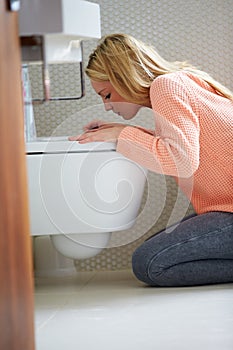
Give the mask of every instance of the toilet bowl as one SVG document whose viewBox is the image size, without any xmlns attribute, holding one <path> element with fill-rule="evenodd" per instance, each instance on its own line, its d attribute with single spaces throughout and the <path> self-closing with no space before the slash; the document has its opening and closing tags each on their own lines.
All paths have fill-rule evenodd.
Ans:
<svg viewBox="0 0 233 350">
<path fill-rule="evenodd" d="M 32 236 L 49 235 L 55 248 L 64 256 L 73 259 L 86 259 L 94 256 L 107 246 L 112 232 L 124 230 L 133 226 L 137 217 L 143 194 L 147 174 L 146 170 L 117 152 L 115 143 L 101 142 L 82 144 L 57 137 L 48 139 L 40 139 L 26 144 L 28 176 L 29 204 L 31 232 Z"/>
</svg>

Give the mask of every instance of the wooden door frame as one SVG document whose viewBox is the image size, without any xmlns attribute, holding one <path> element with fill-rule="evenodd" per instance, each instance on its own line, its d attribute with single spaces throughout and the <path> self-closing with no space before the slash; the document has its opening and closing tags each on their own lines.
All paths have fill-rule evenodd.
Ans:
<svg viewBox="0 0 233 350">
<path fill-rule="evenodd" d="M 0 0 L 0 7 L 0 122 L 0 240 L 0 350 L 31 350 L 35 349 L 34 340 L 34 316 L 33 285 L 32 249 L 29 225 L 26 163 L 24 137 L 24 124 L 21 75 L 21 62 L 18 32 L 18 14 L 8 11 L 7 0 Z"/>
</svg>

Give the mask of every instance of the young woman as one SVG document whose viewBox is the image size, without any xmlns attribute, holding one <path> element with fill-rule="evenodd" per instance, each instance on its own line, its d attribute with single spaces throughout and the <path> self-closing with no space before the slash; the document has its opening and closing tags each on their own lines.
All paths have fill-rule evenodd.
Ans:
<svg viewBox="0 0 233 350">
<path fill-rule="evenodd" d="M 179 186 L 189 198 L 197 214 L 187 218 L 168 230 L 164 230 L 145 241 L 134 253 L 132 258 L 133 270 L 138 279 L 152 286 L 189 286 L 207 284 L 233 282 L 233 132 L 233 93 L 202 71 L 185 62 L 167 62 L 151 47 L 128 35 L 122 34 L 112 34 L 103 38 L 90 56 L 86 71 L 93 88 L 102 99 L 106 110 L 111 110 L 126 120 L 132 119 L 141 107 L 149 107 L 154 111 L 155 130 L 148 130 L 141 127 L 117 123 L 106 123 L 99 121 L 92 121 L 84 128 L 85 132 L 81 135 L 69 138 L 83 143 L 97 141 L 116 141 L 118 152 L 152 171 L 175 177 Z"/>
</svg>

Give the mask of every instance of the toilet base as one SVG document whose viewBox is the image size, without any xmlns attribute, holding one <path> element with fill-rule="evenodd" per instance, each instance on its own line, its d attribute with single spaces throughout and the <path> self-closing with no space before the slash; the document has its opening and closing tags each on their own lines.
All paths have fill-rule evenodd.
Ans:
<svg viewBox="0 0 233 350">
<path fill-rule="evenodd" d="M 104 248 L 106 248 L 111 237 L 111 232 L 100 232 L 98 233 L 87 233 L 71 234 L 67 234 L 51 235 L 50 237 L 53 244 L 57 251 L 61 253 L 64 256 L 71 259 L 85 259 L 93 257 L 100 253 Z"/>
<path fill-rule="evenodd" d="M 49 236 L 36 236 L 33 241 L 34 245 L 34 277 L 57 277 L 77 275 L 77 271 L 74 265 L 74 261 L 60 254 L 54 247 L 51 241 Z"/>
</svg>

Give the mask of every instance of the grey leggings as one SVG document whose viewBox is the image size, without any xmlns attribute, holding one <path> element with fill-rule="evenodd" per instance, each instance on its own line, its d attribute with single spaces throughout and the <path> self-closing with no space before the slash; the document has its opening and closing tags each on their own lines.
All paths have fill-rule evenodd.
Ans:
<svg viewBox="0 0 233 350">
<path fill-rule="evenodd" d="M 166 232 L 166 230 L 160 232 L 146 240 L 134 253 L 132 259 L 133 272 L 138 279 L 152 286 L 190 286 L 233 282 L 233 213 L 221 212 L 211 212 L 186 218 L 173 229 Z"/>
</svg>

